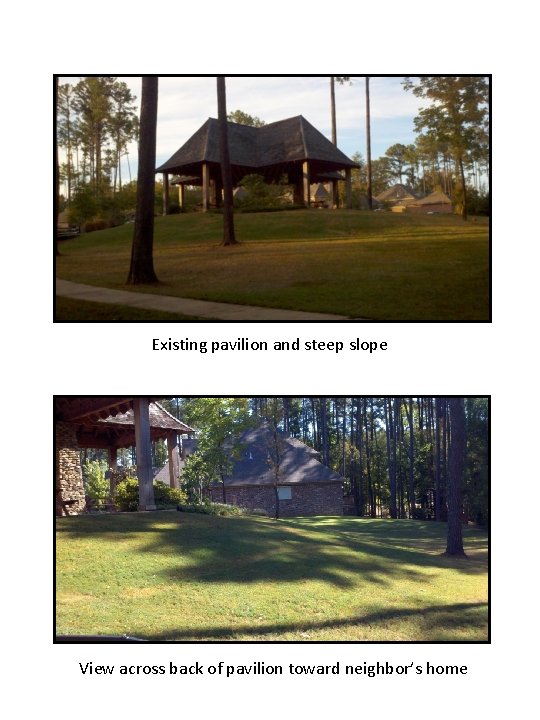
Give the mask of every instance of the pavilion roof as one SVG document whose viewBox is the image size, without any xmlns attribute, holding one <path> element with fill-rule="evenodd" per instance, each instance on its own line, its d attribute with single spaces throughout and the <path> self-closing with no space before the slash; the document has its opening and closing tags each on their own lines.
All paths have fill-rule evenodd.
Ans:
<svg viewBox="0 0 540 720">
<path fill-rule="evenodd" d="M 91 397 L 65 397 L 56 399 L 56 420 L 65 420 L 77 425 L 77 438 L 80 447 L 101 448 L 118 447 L 116 448 L 135 446 L 135 424 L 133 408 L 133 398 Z M 152 440 L 164 439 L 175 433 L 180 435 L 193 433 L 194 429 L 179 421 L 157 402 L 153 401 L 149 404 L 150 435 Z"/>
<path fill-rule="evenodd" d="M 306 160 L 311 160 L 318 164 L 319 172 L 359 167 L 301 115 L 256 128 L 231 122 L 228 123 L 229 146 L 231 165 L 237 168 L 243 168 L 247 173 Z M 219 129 L 218 119 L 209 118 L 199 130 L 168 160 L 155 171 L 189 175 L 200 176 L 198 169 L 202 163 L 220 164 Z"/>
</svg>

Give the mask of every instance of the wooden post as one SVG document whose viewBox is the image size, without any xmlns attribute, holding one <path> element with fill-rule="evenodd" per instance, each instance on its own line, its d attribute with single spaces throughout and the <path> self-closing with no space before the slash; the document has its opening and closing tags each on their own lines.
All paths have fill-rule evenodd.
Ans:
<svg viewBox="0 0 540 720">
<path fill-rule="evenodd" d="M 183 183 L 182 183 L 178 186 L 179 194 L 179 206 L 181 210 L 184 208 L 185 196 L 185 187 Z"/>
<path fill-rule="evenodd" d="M 333 180 L 332 181 L 332 205 L 333 209 L 337 209 L 339 206 L 338 182 L 336 179 L 335 179 Z"/>
<path fill-rule="evenodd" d="M 178 455 L 174 452 L 178 445 L 177 435 L 174 431 L 167 436 L 168 466 L 169 464 L 169 480 L 171 488 L 178 488 L 178 465 L 177 461 Z"/>
<path fill-rule="evenodd" d="M 113 474 L 117 472 L 118 466 L 117 458 L 118 456 L 118 451 L 116 447 L 108 447 L 109 464 L 109 468 Z M 112 474 L 109 480 L 109 486 L 110 498 L 112 499 L 114 495 L 116 488 L 116 482 Z"/>
<path fill-rule="evenodd" d="M 163 214 L 164 216 L 169 214 L 169 178 L 168 173 L 163 173 Z"/>
<path fill-rule="evenodd" d="M 346 187 L 346 209 L 352 209 L 352 181 L 351 183 L 352 178 L 351 169 L 347 167 L 346 172 L 346 181 L 345 179 Z"/>
<path fill-rule="evenodd" d="M 117 462 L 118 455 L 118 451 L 116 447 L 109 447 L 108 450 L 109 462 L 109 466 L 112 470 L 116 472 L 117 471 L 118 461 Z"/>
<path fill-rule="evenodd" d="M 219 208 L 223 207 L 223 183 L 221 175 L 216 178 L 215 187 L 215 199 L 216 207 Z"/>
<path fill-rule="evenodd" d="M 207 212 L 210 207 L 210 177 L 209 168 L 207 163 L 203 163 L 202 168 L 202 182 L 203 204 L 203 212 Z"/>
<path fill-rule="evenodd" d="M 136 451 L 137 457 L 137 475 L 139 483 L 139 510 L 156 510 L 154 496 L 152 466 L 149 411 L 149 398 L 134 398 L 133 405 L 135 424 Z"/>
<path fill-rule="evenodd" d="M 310 180 L 309 161 L 305 160 L 303 164 L 303 179 L 304 203 L 306 207 L 310 207 L 311 203 L 310 184 L 311 186 Z"/>
</svg>

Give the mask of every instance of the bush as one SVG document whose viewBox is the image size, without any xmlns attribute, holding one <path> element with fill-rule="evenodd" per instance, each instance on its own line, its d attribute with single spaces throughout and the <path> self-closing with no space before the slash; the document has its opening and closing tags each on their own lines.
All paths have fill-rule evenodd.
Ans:
<svg viewBox="0 0 540 720">
<path fill-rule="evenodd" d="M 177 509 L 182 512 L 192 513 L 196 513 L 215 516 L 234 516 L 247 515 L 252 513 L 247 509 L 239 506 L 217 503 L 207 503 L 195 504 L 178 504 Z"/>
<path fill-rule="evenodd" d="M 94 503 L 91 503 L 97 507 L 101 506 L 108 498 L 110 489 L 108 480 L 105 477 L 105 472 L 107 469 L 107 464 L 103 461 L 96 460 L 92 461 L 86 460 L 82 468 L 84 484 L 85 494 Z"/>
<path fill-rule="evenodd" d="M 114 500 L 115 505 L 122 511 L 132 512 L 138 510 L 139 500 L 139 486 L 137 478 L 129 478 L 117 484 Z M 179 504 L 186 502 L 187 496 L 183 490 L 170 487 L 162 482 L 158 481 L 154 483 L 154 497 L 156 506 L 161 509 L 169 507 L 173 508 Z"/>
<path fill-rule="evenodd" d="M 121 482 L 117 485 L 113 500 L 118 509 L 124 511 L 135 511 L 138 509 L 139 499 L 139 490 L 137 478 L 131 478 Z"/>
</svg>

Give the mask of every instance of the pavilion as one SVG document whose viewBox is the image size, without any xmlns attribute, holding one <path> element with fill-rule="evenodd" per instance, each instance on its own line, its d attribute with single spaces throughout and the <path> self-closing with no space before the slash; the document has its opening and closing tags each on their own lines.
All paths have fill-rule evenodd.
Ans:
<svg viewBox="0 0 540 720">
<path fill-rule="evenodd" d="M 109 466 L 113 471 L 117 469 L 117 452 L 119 448 L 136 447 L 137 475 L 139 482 L 139 510 L 155 510 L 151 450 L 151 441 L 166 439 L 169 459 L 169 481 L 172 488 L 178 485 L 178 455 L 176 451 L 179 435 L 192 435 L 194 430 L 177 419 L 151 397 L 91 397 L 57 396 L 55 401 L 56 467 L 55 496 L 55 510 L 57 515 L 78 514 L 85 510 L 85 497 L 80 460 L 80 448 L 104 449 L 108 450 Z"/>
<path fill-rule="evenodd" d="M 322 182 L 336 184 L 340 181 L 345 182 L 346 207 L 351 208 L 351 169 L 360 167 L 342 152 L 318 130 L 301 115 L 256 128 L 231 122 L 227 123 L 233 184 L 238 186 L 247 174 L 260 174 L 267 183 L 279 182 L 285 175 L 289 184 L 294 186 L 294 201 L 307 207 L 311 205 L 310 185 Z M 168 214 L 170 175 L 175 176 L 174 183 L 179 186 L 180 207 L 184 205 L 184 189 L 186 185 L 201 186 L 203 193 L 203 211 L 207 211 L 213 204 L 219 205 L 222 193 L 219 130 L 219 121 L 210 117 L 197 132 L 167 161 L 155 170 L 163 175 L 164 214 Z"/>
</svg>

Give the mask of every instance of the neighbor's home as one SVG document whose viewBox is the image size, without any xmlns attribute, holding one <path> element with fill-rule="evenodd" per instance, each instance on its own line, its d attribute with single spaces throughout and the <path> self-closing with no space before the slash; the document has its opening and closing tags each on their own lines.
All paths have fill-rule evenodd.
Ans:
<svg viewBox="0 0 540 720">
<path fill-rule="evenodd" d="M 450 198 L 444 193 L 440 191 L 435 191 L 426 197 L 415 201 L 408 205 L 407 210 L 414 213 L 422 213 L 426 214 L 430 213 L 451 214 L 454 212 L 454 207 Z"/>
<path fill-rule="evenodd" d="M 215 502 L 224 502 L 252 509 L 263 509 L 274 517 L 276 510 L 276 484 L 279 501 L 279 515 L 283 517 L 329 515 L 343 515 L 343 478 L 319 461 L 319 453 L 299 440 L 280 432 L 275 437 L 270 424 L 266 423 L 247 431 L 239 438 L 237 446 L 241 456 L 234 462 L 231 475 L 224 478 L 224 486 L 220 483 L 213 484 L 210 489 L 211 499 Z"/>
<path fill-rule="evenodd" d="M 419 199 L 418 193 L 417 195 L 410 186 L 400 184 L 396 184 L 378 195 L 375 198 L 380 204 L 388 206 L 394 212 L 404 212 L 411 204 Z"/>
</svg>

